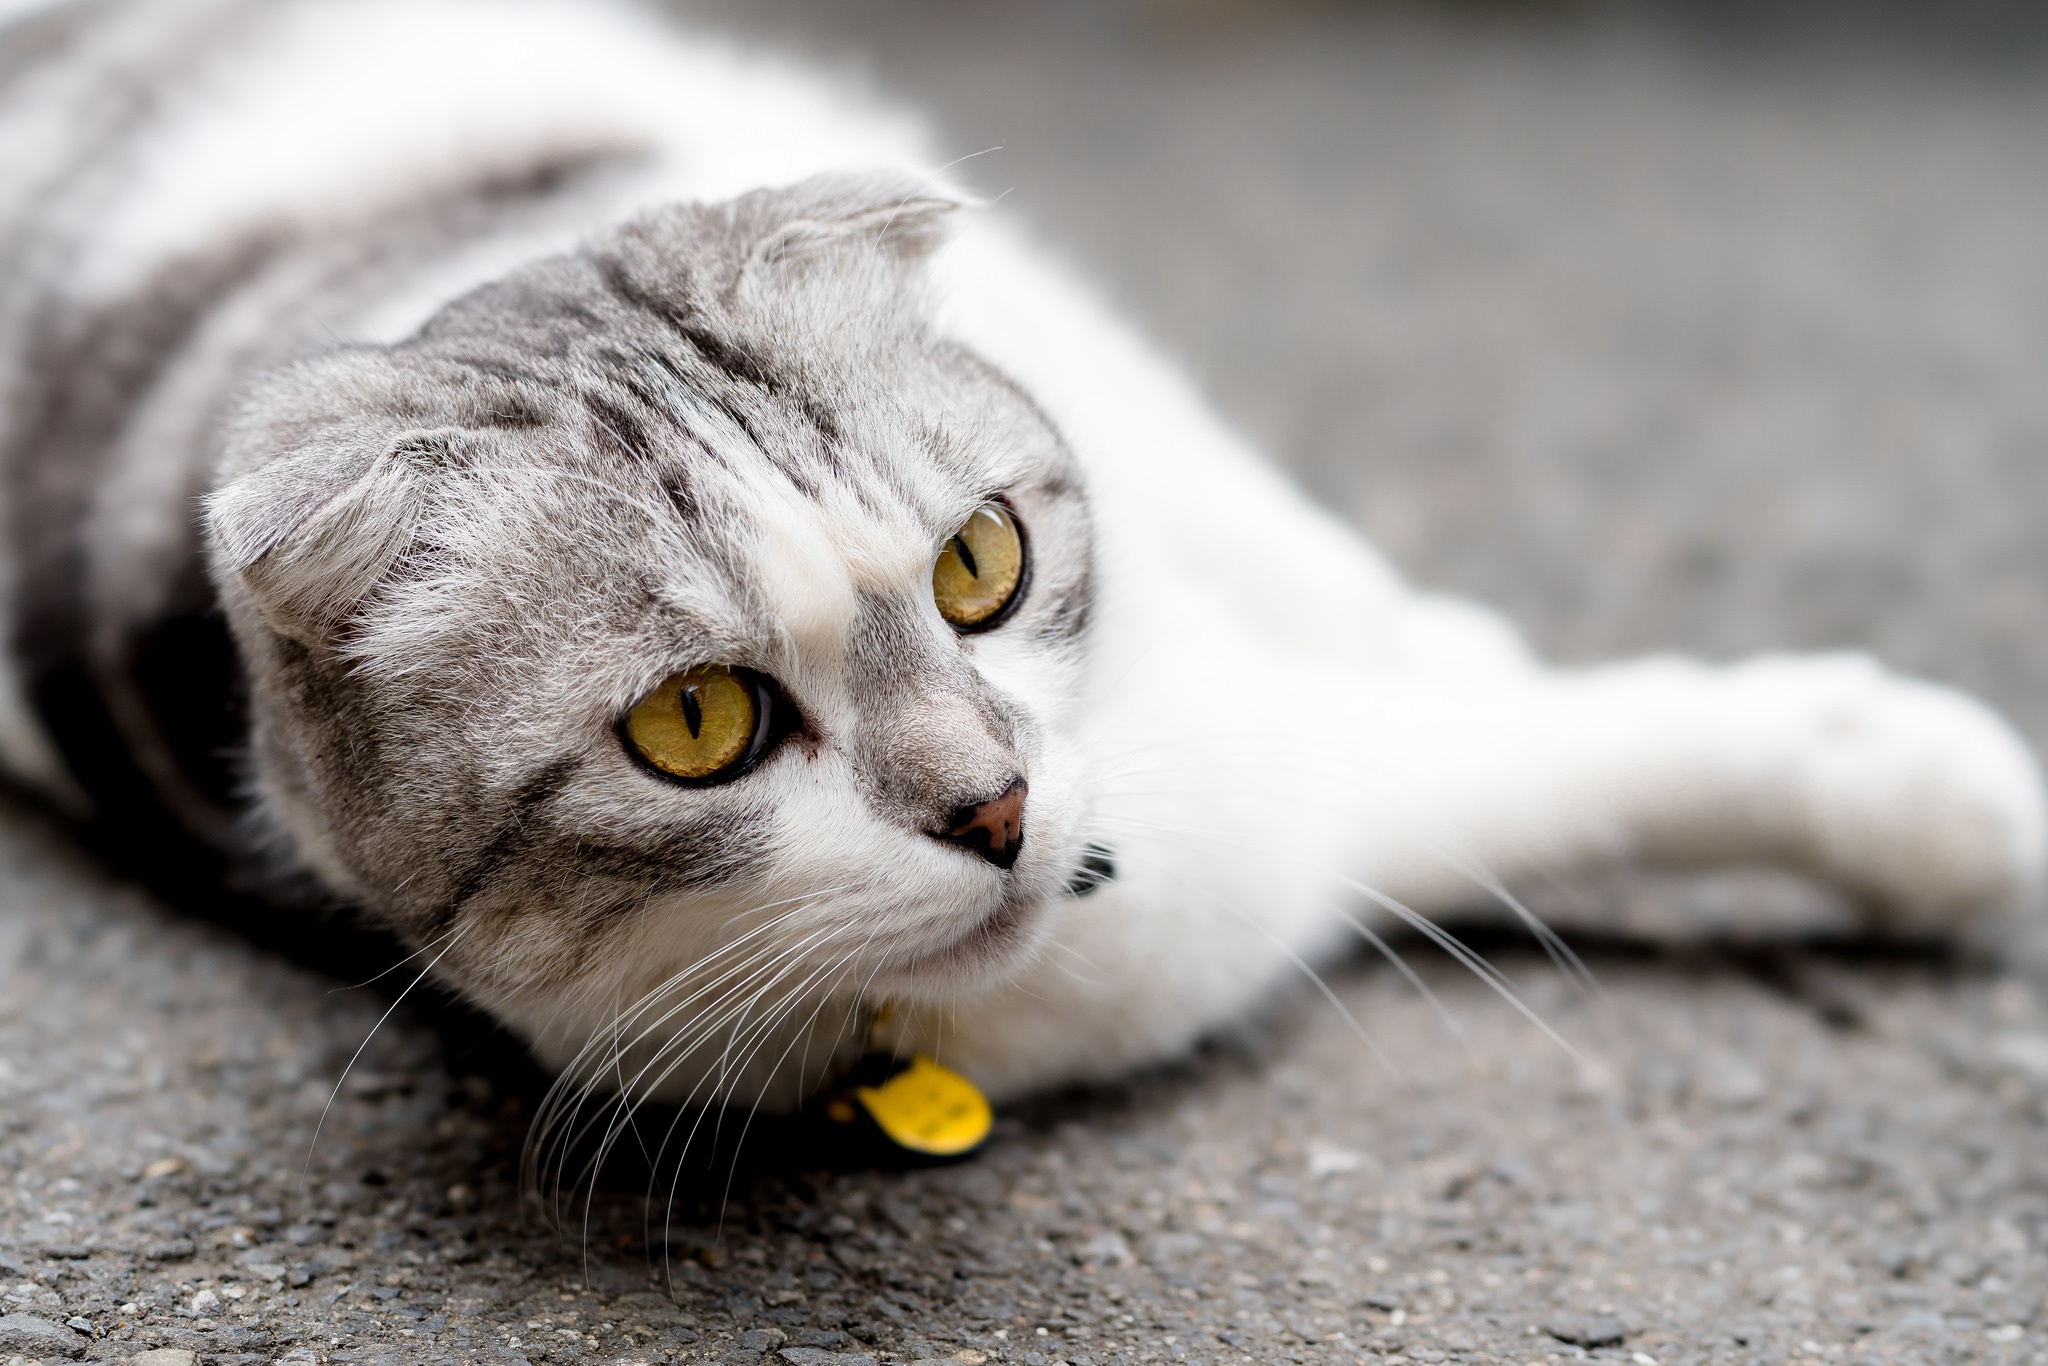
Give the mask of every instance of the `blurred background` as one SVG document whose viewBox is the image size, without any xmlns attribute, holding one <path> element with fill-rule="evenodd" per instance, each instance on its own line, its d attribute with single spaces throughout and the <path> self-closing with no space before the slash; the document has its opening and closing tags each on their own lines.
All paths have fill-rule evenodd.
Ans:
<svg viewBox="0 0 2048 1366">
<path fill-rule="evenodd" d="M 2048 4 L 2015 0 L 1695 0 L 1414 5 L 1217 0 L 935 4 L 895 0 L 697 0 L 682 11 L 805 54 L 928 114 L 946 155 L 1092 277 L 1192 372 L 1236 424 L 1422 581 L 1501 604 L 1553 655 L 1576 660 L 1673 645 L 1718 656 L 1777 646 L 1858 648 L 1989 694 L 2048 743 Z"/>
</svg>

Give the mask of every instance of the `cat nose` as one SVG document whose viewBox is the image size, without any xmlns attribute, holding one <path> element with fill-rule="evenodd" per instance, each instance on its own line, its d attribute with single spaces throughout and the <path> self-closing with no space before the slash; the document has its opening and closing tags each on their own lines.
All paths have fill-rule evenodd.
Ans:
<svg viewBox="0 0 2048 1366">
<path fill-rule="evenodd" d="M 937 838 L 970 850 L 998 868 L 1007 870 L 1016 862 L 1024 840 L 1023 814 L 1028 784 L 1018 775 L 995 797 L 957 808 L 951 815 L 948 830 L 934 833 Z"/>
</svg>

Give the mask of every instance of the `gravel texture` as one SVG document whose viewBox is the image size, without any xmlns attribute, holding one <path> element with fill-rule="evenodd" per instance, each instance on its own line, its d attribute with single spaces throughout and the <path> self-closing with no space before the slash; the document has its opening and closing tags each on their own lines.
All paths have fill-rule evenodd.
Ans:
<svg viewBox="0 0 2048 1366">
<path fill-rule="evenodd" d="M 1435 1006 L 1389 968 L 1357 963 L 1331 975 L 1350 1020 L 1307 993 L 1192 1060 L 1114 1091 L 1053 1098 L 1004 1113 L 989 1151 L 961 1167 L 902 1174 L 743 1169 L 694 1184 L 672 1213 L 625 1190 L 570 1204 L 557 1234 L 517 1194 L 525 1095 L 517 1073 L 451 1064 L 436 1033 L 401 1007 L 347 1067 L 389 1005 L 165 909 L 111 880 L 42 814 L 4 807 L 0 842 L 0 1362 L 87 1358 L 163 1366 L 267 1362 L 1077 1362 L 1827 1363 L 2048 1360 L 2048 998 L 2024 980 L 1934 956 L 1776 942 L 1771 924 L 1839 925 L 1829 902 L 1764 876 L 1553 889 L 1545 905 L 1580 926 L 1601 991 L 1581 994 L 1512 941 L 1484 942 L 1526 990 L 1542 1029 L 1438 958 L 1407 946 Z M 726 20 L 824 54 L 866 53 L 886 84 L 933 108 L 977 171 L 1189 361 L 1234 417 L 1425 580 L 1507 605 L 1553 654 L 1852 646 L 1983 691 L 2048 740 L 2048 341 L 2048 87 L 2020 72 L 1980 75 L 1880 52 L 1849 57 L 1696 50 L 1611 20 L 1466 27 L 1311 9 L 1260 18 L 1092 6 L 1036 10 L 733 2 Z"/>
</svg>

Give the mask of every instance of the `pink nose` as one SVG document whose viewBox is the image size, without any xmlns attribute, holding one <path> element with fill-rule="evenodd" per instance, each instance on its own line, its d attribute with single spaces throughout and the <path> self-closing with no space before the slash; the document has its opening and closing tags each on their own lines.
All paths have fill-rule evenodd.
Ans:
<svg viewBox="0 0 2048 1366">
<path fill-rule="evenodd" d="M 1020 852 L 1024 838 L 1023 815 L 1028 786 L 1023 778 L 1015 777 L 999 795 L 975 804 L 960 807 L 953 812 L 948 829 L 936 837 L 969 850 L 1001 869 L 1012 868 Z"/>
</svg>

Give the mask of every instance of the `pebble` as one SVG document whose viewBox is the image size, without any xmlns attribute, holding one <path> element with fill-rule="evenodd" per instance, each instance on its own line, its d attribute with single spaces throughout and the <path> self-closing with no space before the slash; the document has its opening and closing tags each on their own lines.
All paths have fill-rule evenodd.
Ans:
<svg viewBox="0 0 2048 1366">
<path fill-rule="evenodd" d="M 1615 1347 L 1622 1344 L 1626 1335 L 1623 1325 L 1615 1318 L 1603 1316 L 1573 1316 L 1546 1321 L 1542 1326 L 1544 1331 L 1559 1341 L 1587 1348 Z"/>
<path fill-rule="evenodd" d="M 816 1348 L 798 1347 L 783 1347 L 779 1353 L 780 1358 L 790 1366 L 879 1366 L 875 1355 L 864 1353 L 839 1353 Z"/>
<path fill-rule="evenodd" d="M 0 1353 L 23 1355 L 31 1359 L 49 1356 L 75 1357 L 82 1356 L 90 1341 L 67 1328 L 36 1316 L 24 1314 L 0 1315 Z"/>
<path fill-rule="evenodd" d="M 1114 1231 L 1108 1231 L 1097 1235 L 1085 1243 L 1080 1249 L 1076 1259 L 1079 1263 L 1118 1266 L 1128 1265 L 1133 1259 L 1131 1249 L 1122 1235 Z"/>
<path fill-rule="evenodd" d="M 828 1329 L 809 1329 L 800 1331 L 797 1335 L 795 1346 L 807 1348 L 820 1348 L 836 1350 L 851 1347 L 851 1338 L 843 1331 Z"/>
<path fill-rule="evenodd" d="M 162 1348 L 146 1351 L 126 1359 L 126 1366 L 197 1366 L 198 1358 L 194 1352 L 182 1349 Z"/>
</svg>

